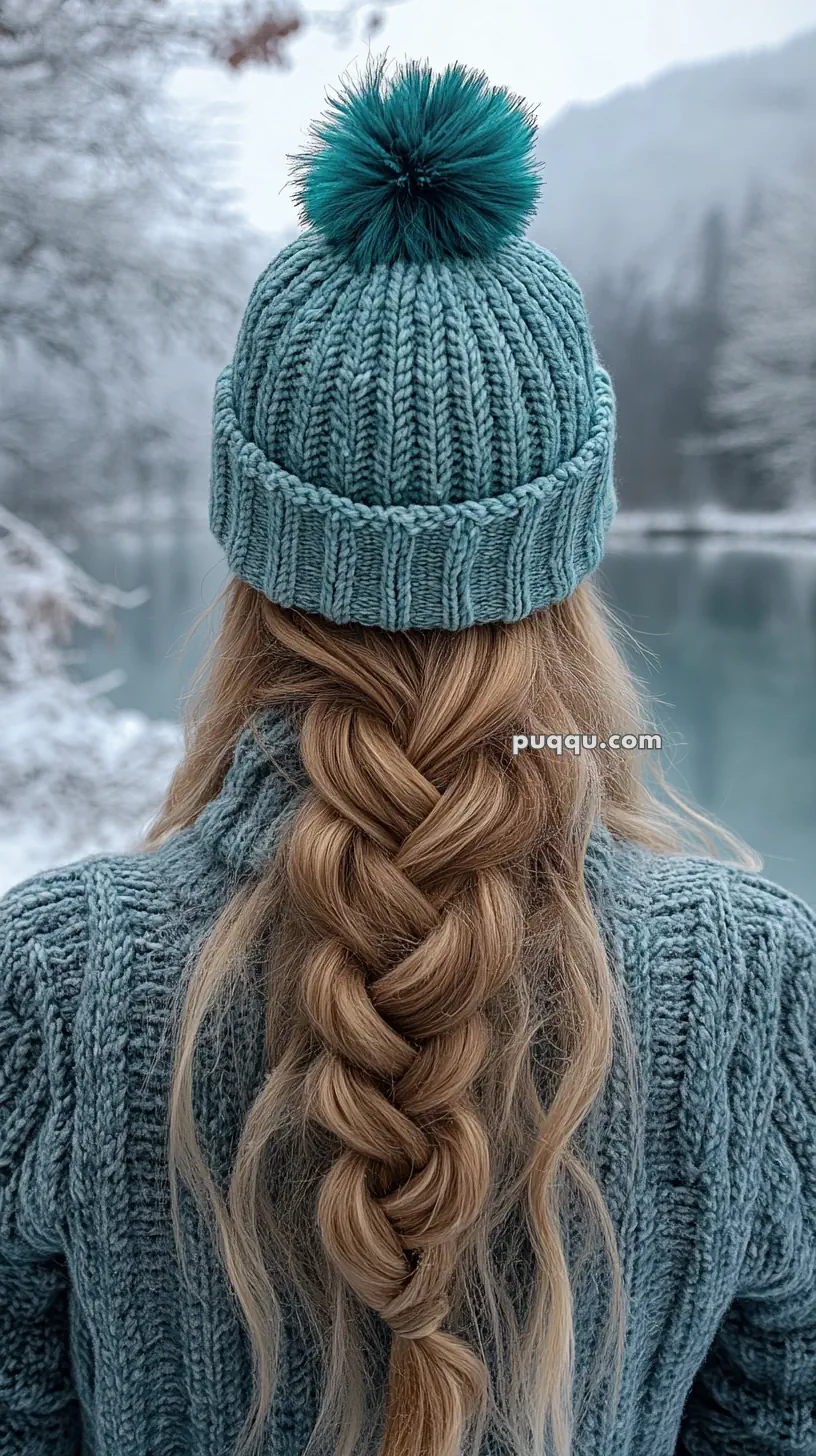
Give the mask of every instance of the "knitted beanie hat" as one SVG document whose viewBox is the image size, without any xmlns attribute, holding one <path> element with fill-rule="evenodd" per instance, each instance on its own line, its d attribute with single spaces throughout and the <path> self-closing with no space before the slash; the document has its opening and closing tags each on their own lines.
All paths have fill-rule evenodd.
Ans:
<svg viewBox="0 0 816 1456">
<path fill-rule="evenodd" d="M 385 628 L 462 628 L 478 622 L 515 620 L 568 595 L 598 561 L 615 504 L 612 470 L 614 403 L 611 382 L 597 360 L 580 291 L 568 271 L 546 250 L 521 238 L 538 196 L 534 119 L 518 98 L 457 64 L 439 74 L 412 62 L 387 73 L 381 59 L 334 97 L 295 168 L 304 233 L 280 252 L 257 281 L 246 308 L 233 361 L 218 377 L 215 401 L 210 523 L 233 572 L 276 602 L 332 618 Z"/>
</svg>

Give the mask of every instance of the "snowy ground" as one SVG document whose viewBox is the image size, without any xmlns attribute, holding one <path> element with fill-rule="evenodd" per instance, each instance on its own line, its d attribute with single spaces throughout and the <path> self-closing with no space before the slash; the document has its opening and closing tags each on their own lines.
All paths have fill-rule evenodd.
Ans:
<svg viewBox="0 0 816 1456">
<path fill-rule="evenodd" d="M 141 713 L 117 711 L 103 695 L 104 684 L 77 683 L 66 674 L 70 629 L 74 622 L 103 626 L 112 608 L 127 607 L 132 599 L 92 581 L 39 533 L 0 507 L 0 892 L 37 871 L 93 853 L 135 848 L 160 802 L 182 747 L 180 727 L 172 723 L 151 721 Z"/>
<path fill-rule="evenodd" d="M 37 871 L 93 853 L 133 848 L 159 804 L 181 750 L 181 732 L 175 724 L 152 722 L 139 713 L 118 711 L 103 699 L 91 699 L 76 685 L 55 676 L 15 691 L 0 691 L 0 892 Z"/>
</svg>

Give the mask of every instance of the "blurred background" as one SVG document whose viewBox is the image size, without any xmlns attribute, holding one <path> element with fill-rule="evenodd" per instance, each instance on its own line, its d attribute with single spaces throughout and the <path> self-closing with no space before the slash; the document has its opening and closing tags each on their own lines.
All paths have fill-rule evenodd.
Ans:
<svg viewBox="0 0 816 1456">
<path fill-rule="evenodd" d="M 0 5 L 0 890 L 37 869 L 93 851 L 132 847 L 157 804 L 180 751 L 180 701 L 215 625 L 195 622 L 226 580 L 220 550 L 206 530 L 210 408 L 215 373 L 230 356 L 242 309 L 257 273 L 299 227 L 287 185 L 287 155 L 302 148 L 328 88 L 372 51 L 478 66 L 537 106 L 545 184 L 531 236 L 560 255 L 584 288 L 600 354 L 614 376 L 619 402 L 618 483 L 621 505 L 601 574 L 664 736 L 664 768 L 677 787 L 736 829 L 763 855 L 766 875 L 816 900 L 816 0 L 615 0 L 506 0 L 500 5 L 417 0 L 308 9 L 260 0 L 4 0 Z"/>
</svg>

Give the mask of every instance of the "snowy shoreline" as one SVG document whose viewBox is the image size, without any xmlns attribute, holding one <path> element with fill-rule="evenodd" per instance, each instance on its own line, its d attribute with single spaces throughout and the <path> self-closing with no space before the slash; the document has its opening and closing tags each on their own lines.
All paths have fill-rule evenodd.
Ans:
<svg viewBox="0 0 816 1456">
<path fill-rule="evenodd" d="M 816 545 L 816 511 L 733 512 L 714 506 L 704 506 L 692 511 L 669 511 L 619 510 L 609 531 L 611 536 L 632 538 L 666 535 L 688 537 L 727 537 L 760 540 L 812 540 Z"/>
<path fill-rule="evenodd" d="M 632 537 L 657 535 L 700 536 L 758 537 L 781 540 L 816 539 L 816 509 L 751 512 L 725 509 L 713 504 L 690 509 L 663 510 L 619 508 L 610 528 L 610 535 Z M 131 507 L 107 511 L 94 510 L 86 517 L 90 535 L 102 530 L 127 538 L 141 535 L 146 528 L 150 531 L 208 531 L 207 521 L 200 508 L 192 506 L 184 510 L 136 511 Z M 70 552 L 77 548 L 75 532 L 59 536 L 62 549 Z"/>
</svg>

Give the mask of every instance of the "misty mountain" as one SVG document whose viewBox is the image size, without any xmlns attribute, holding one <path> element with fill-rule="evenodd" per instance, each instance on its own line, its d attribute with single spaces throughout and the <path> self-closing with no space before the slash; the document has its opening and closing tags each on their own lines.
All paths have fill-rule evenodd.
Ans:
<svg viewBox="0 0 816 1456">
<path fill-rule="evenodd" d="M 696 286 L 699 270 L 699 238 L 704 219 L 715 211 L 723 219 L 727 241 L 740 234 L 767 192 L 816 168 L 816 29 L 796 37 L 782 46 L 673 69 L 644 84 L 628 88 L 599 103 L 572 105 L 540 132 L 539 149 L 545 186 L 530 236 L 559 255 L 591 296 L 601 279 L 637 274 L 646 292 L 661 292 L 670 287 L 683 295 Z"/>
</svg>

